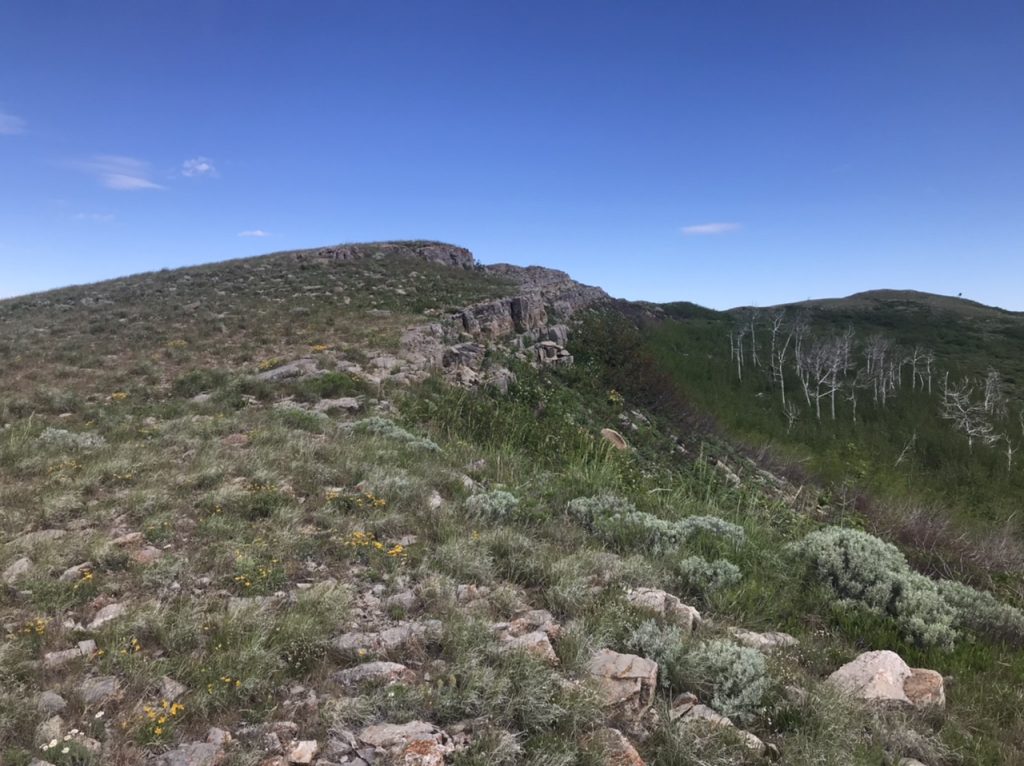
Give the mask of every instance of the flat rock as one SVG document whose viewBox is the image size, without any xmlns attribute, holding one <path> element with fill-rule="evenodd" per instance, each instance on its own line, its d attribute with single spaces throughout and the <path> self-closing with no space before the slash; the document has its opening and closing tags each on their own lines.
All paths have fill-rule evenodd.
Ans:
<svg viewBox="0 0 1024 766">
<path fill-rule="evenodd" d="M 662 590 L 650 588 L 636 588 L 627 592 L 626 597 L 628 603 L 640 609 L 657 615 L 689 631 L 697 630 L 701 623 L 701 616 L 698 610 L 691 606 L 685 604 L 677 597 Z"/>
<path fill-rule="evenodd" d="M 332 676 L 333 680 L 344 685 L 356 685 L 369 682 L 389 684 L 402 680 L 408 680 L 413 675 L 406 666 L 399 663 L 380 661 L 366 663 L 347 669 L 335 672 Z"/>
<path fill-rule="evenodd" d="M 135 531 L 133 532 L 129 532 L 111 540 L 111 544 L 115 546 L 122 547 L 133 546 L 142 543 L 144 540 L 144 536 L 142 532 Z"/>
<path fill-rule="evenodd" d="M 114 603 L 106 606 L 98 611 L 88 626 L 88 630 L 93 631 L 125 614 L 127 608 L 122 604 L 118 603 Z"/>
<path fill-rule="evenodd" d="M 4 571 L 2 576 L 5 583 L 9 585 L 13 584 L 22 577 L 26 575 L 33 567 L 33 562 L 27 557 L 21 557 L 8 566 Z"/>
<path fill-rule="evenodd" d="M 215 766 L 221 762 L 223 756 L 221 748 L 216 744 L 196 742 L 179 746 L 175 749 L 149 759 L 150 766 Z"/>
<path fill-rule="evenodd" d="M 333 645 L 337 650 L 345 652 L 357 651 L 361 649 L 366 651 L 387 652 L 393 651 L 413 643 L 435 640 L 442 634 L 442 624 L 435 619 L 421 622 L 406 622 L 379 632 L 356 632 L 345 634 L 334 640 Z"/>
<path fill-rule="evenodd" d="M 136 563 L 142 565 L 149 565 L 160 559 L 164 555 L 164 551 L 159 548 L 152 546 L 144 546 L 132 554 L 132 560 Z"/>
<path fill-rule="evenodd" d="M 331 399 L 321 399 L 314 407 L 315 411 L 322 412 L 328 412 L 334 410 L 344 410 L 350 412 L 358 411 L 361 407 L 361 403 L 359 399 L 354 397 L 342 397 Z"/>
<path fill-rule="evenodd" d="M 36 702 L 37 708 L 42 712 L 50 714 L 54 714 L 62 712 L 67 706 L 66 700 L 59 694 L 51 690 L 47 690 L 40 693 Z"/>
<path fill-rule="evenodd" d="M 536 631 L 517 636 L 507 638 L 503 643 L 503 651 L 523 651 L 536 656 L 550 665 L 557 665 L 559 660 L 554 650 L 547 633 L 540 631 Z"/>
<path fill-rule="evenodd" d="M 591 658 L 588 668 L 589 674 L 596 679 L 600 693 L 606 706 L 622 705 L 641 712 L 650 707 L 656 689 L 658 667 L 655 662 L 635 655 L 618 653 L 608 649 L 601 649 Z"/>
<path fill-rule="evenodd" d="M 78 696 L 87 704 L 98 704 L 116 697 L 120 691 L 120 681 L 114 676 L 98 676 L 85 679 L 78 687 Z"/>
<path fill-rule="evenodd" d="M 403 748 L 408 744 L 415 741 L 429 741 L 442 742 L 447 739 L 447 735 L 439 728 L 433 724 L 422 721 L 411 721 L 403 724 L 392 724 L 388 723 L 372 725 L 363 729 L 358 735 L 358 739 L 364 743 L 383 750 L 393 750 L 397 748 Z"/>
<path fill-rule="evenodd" d="M 731 719 L 702 704 L 696 704 L 684 716 L 679 719 L 680 724 L 686 726 L 699 725 L 728 728 L 733 729 L 746 747 L 758 755 L 765 755 L 768 751 L 768 746 L 757 736 L 735 726 Z"/>
<path fill-rule="evenodd" d="M 274 382 L 287 379 L 308 377 L 318 373 L 317 364 L 316 360 L 309 358 L 301 358 L 280 366 L 259 373 L 255 376 L 258 380 Z"/>
</svg>

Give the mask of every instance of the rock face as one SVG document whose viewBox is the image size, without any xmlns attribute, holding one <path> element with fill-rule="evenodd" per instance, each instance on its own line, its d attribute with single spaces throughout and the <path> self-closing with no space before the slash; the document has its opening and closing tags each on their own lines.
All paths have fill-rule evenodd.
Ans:
<svg viewBox="0 0 1024 766">
<path fill-rule="evenodd" d="M 618 653 L 608 649 L 601 649 L 592 657 L 588 667 L 589 672 L 597 681 L 599 691 L 603 698 L 606 706 L 620 705 L 636 713 L 641 713 L 651 706 L 656 688 L 658 667 L 653 661 L 634 655 Z"/>
<path fill-rule="evenodd" d="M 295 257 L 300 260 L 351 261 L 383 255 L 394 255 L 418 258 L 430 262 L 463 269 L 472 269 L 476 265 L 472 253 L 467 249 L 439 242 L 379 242 L 381 243 L 345 244 L 298 252 Z"/>
<path fill-rule="evenodd" d="M 935 671 L 926 669 L 911 669 L 896 652 L 884 650 L 864 653 L 829 675 L 828 682 L 846 692 L 864 700 L 908 705 L 916 707 L 944 707 L 945 701 L 943 677 Z"/>
<path fill-rule="evenodd" d="M 650 588 L 637 588 L 629 591 L 626 596 L 627 602 L 638 608 L 659 616 L 689 631 L 697 630 L 701 623 L 701 616 L 698 610 L 681 602 L 679 598 L 664 591 Z"/>
</svg>

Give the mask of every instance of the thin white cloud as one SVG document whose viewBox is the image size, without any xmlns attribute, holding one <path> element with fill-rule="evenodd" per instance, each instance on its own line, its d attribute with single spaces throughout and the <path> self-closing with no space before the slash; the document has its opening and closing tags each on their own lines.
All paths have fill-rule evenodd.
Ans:
<svg viewBox="0 0 1024 766">
<path fill-rule="evenodd" d="M 240 237 L 266 237 L 271 236 L 269 232 L 264 231 L 260 229 L 256 229 L 252 230 L 247 230 L 239 232 L 238 235 Z"/>
<path fill-rule="evenodd" d="M 185 160 L 182 165 L 182 175 L 189 177 L 211 177 L 215 178 L 219 175 L 212 161 L 208 158 L 201 156 Z"/>
<path fill-rule="evenodd" d="M 115 220 L 115 214 L 109 213 L 78 213 L 72 217 L 77 221 L 84 221 L 100 223 L 108 223 Z"/>
<path fill-rule="evenodd" d="M 687 226 L 682 228 L 682 233 L 687 236 L 700 235 L 715 235 L 727 233 L 740 229 L 740 223 L 730 222 L 714 222 L 712 223 L 700 224 Z"/>
<path fill-rule="evenodd" d="M 165 188 L 149 179 L 148 163 L 134 158 L 114 155 L 98 155 L 89 160 L 75 162 L 71 164 L 78 169 L 95 175 L 102 185 L 109 189 L 121 191 L 133 191 Z"/>
<path fill-rule="evenodd" d="M 25 133 L 27 128 L 27 124 L 24 119 L 12 114 L 0 112 L 0 135 L 13 135 Z"/>
</svg>

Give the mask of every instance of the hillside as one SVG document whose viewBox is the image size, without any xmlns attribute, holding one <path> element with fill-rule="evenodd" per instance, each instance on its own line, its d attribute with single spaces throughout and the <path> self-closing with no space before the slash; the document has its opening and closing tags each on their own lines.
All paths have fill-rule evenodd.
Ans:
<svg viewBox="0 0 1024 766">
<path fill-rule="evenodd" d="M 0 302 L 0 561 L 5 639 L 0 657 L 0 758 L 3 764 L 255 765 L 710 764 L 1008 764 L 1024 750 L 1024 612 L 1005 576 L 956 581 L 962 572 L 941 548 L 925 568 L 919 547 L 897 548 L 861 530 L 872 519 L 723 433 L 748 436 L 764 421 L 728 418 L 710 389 L 741 398 L 717 362 L 732 317 L 691 305 L 624 304 L 550 269 L 478 265 L 468 251 L 441 242 L 404 242 L 330 247 L 132 277 Z M 1002 338 L 995 324 L 971 331 Z"/>
</svg>

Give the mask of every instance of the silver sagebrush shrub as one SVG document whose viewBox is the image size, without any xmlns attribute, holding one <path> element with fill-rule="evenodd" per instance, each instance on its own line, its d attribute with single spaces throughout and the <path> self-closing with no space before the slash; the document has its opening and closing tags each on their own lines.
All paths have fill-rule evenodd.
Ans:
<svg viewBox="0 0 1024 766">
<path fill-rule="evenodd" d="M 501 490 L 492 491 L 473 495 L 465 503 L 466 509 L 471 515 L 492 521 L 509 521 L 515 514 L 519 505 L 518 499 L 511 493 Z"/>
<path fill-rule="evenodd" d="M 759 651 L 724 640 L 713 640 L 700 645 L 686 656 L 687 674 L 701 686 L 711 690 L 710 706 L 719 712 L 741 723 L 748 722 L 761 711 L 764 698 L 770 687 L 770 679 L 765 658 Z"/>
<path fill-rule="evenodd" d="M 710 561 L 699 556 L 690 556 L 676 564 L 676 571 L 691 589 L 705 595 L 726 587 L 730 587 L 739 583 L 742 578 L 741 570 L 734 564 L 724 559 Z"/>
</svg>

